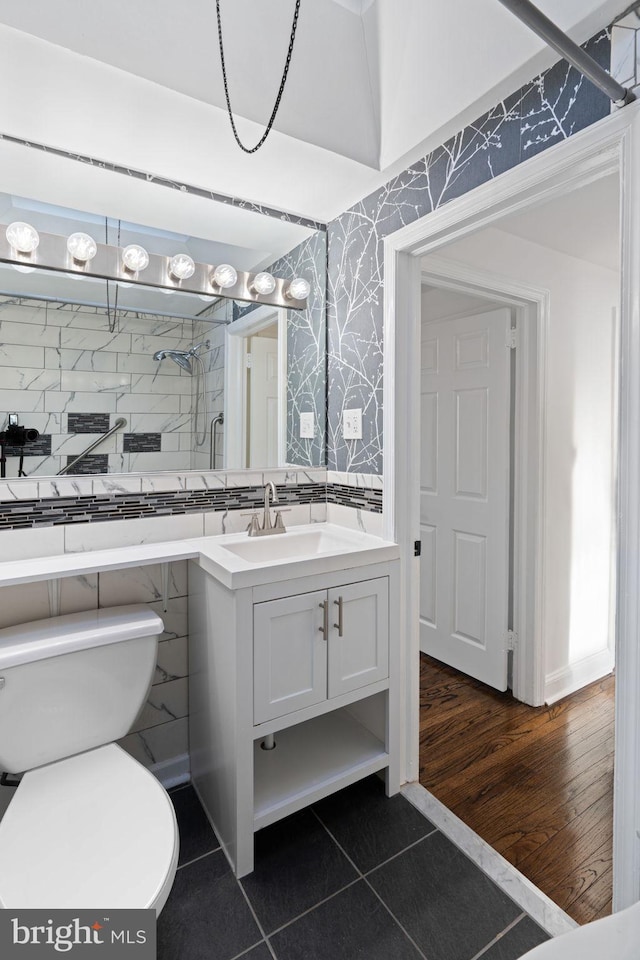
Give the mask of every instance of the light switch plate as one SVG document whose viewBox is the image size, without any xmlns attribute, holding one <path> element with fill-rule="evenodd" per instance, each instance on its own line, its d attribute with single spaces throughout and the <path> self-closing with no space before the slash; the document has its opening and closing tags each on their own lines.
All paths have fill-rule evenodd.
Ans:
<svg viewBox="0 0 640 960">
<path fill-rule="evenodd" d="M 362 439 L 362 409 L 343 410 L 343 433 L 344 439 Z"/>
<path fill-rule="evenodd" d="M 304 412 L 300 414 L 299 433 L 300 439 L 313 439 L 315 434 L 314 413 L 312 412 Z"/>
</svg>

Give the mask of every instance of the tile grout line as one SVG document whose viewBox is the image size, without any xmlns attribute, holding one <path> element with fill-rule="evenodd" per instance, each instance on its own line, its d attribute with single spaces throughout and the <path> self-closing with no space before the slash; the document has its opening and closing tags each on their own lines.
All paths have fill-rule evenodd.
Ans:
<svg viewBox="0 0 640 960">
<path fill-rule="evenodd" d="M 318 821 L 336 845 L 360 876 L 363 881 L 382 905 L 392 919 L 415 948 L 422 960 L 429 960 L 418 945 L 374 888 L 363 873 L 359 869 L 317 813 L 313 807 L 311 809 Z"/>
<path fill-rule="evenodd" d="M 518 924 L 522 919 L 528 917 L 525 911 L 516 918 L 477 953 L 470 960 L 477 960 L 486 954 L 489 949 L 494 945 L 506 934 Z"/>
<path fill-rule="evenodd" d="M 222 847 L 220 845 L 214 849 L 210 850 L 205 853 L 198 856 L 178 866 L 176 870 L 180 870 L 193 864 L 209 856 L 214 853 L 221 851 Z"/>
<path fill-rule="evenodd" d="M 267 937 L 272 937 L 314 911 L 320 906 L 325 904 L 358 882 L 363 878 L 359 876 L 331 894 L 317 902 L 315 904 L 271 932 Z"/>
<path fill-rule="evenodd" d="M 234 876 L 234 879 L 242 894 L 248 906 L 261 935 L 270 953 L 274 960 L 278 960 L 274 950 L 265 932 L 264 928 L 257 915 L 255 910 L 243 885 L 241 880 Z"/>
<path fill-rule="evenodd" d="M 363 878 L 368 876 L 383 866 L 391 862 L 401 855 L 435 834 L 439 832 L 437 828 L 435 828 L 427 834 L 412 843 L 408 845 L 400 851 L 363 873 Z"/>
<path fill-rule="evenodd" d="M 233 956 L 230 960 L 240 960 L 240 958 L 245 957 L 253 950 L 260 945 L 266 941 L 264 939 L 258 941 L 240 953 Z"/>
</svg>

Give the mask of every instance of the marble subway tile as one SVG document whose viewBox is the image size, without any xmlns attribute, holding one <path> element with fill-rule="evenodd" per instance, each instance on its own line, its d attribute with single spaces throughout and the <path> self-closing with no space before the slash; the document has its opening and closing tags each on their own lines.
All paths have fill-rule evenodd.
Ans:
<svg viewBox="0 0 640 960">
<path fill-rule="evenodd" d="M 131 336 L 127 334 L 112 333 L 107 330 L 93 330 L 60 328 L 60 348 L 70 348 L 75 350 L 106 351 L 113 353 L 129 353 L 131 349 Z"/>
<path fill-rule="evenodd" d="M 4 314 L 0 313 L 0 341 L 5 344 L 13 344 L 20 345 L 25 343 L 25 330 L 22 322 L 17 322 L 5 319 Z M 58 329 L 45 326 L 34 326 L 29 331 L 29 341 L 32 346 L 49 347 L 58 347 L 60 343 L 60 333 Z"/>
<path fill-rule="evenodd" d="M 186 478 L 184 474 L 159 474 L 152 476 L 142 477 L 142 492 L 166 492 L 182 490 L 186 489 Z"/>
<path fill-rule="evenodd" d="M 150 564 L 141 567 L 110 571 L 99 574 L 99 607 L 108 607 L 132 603 L 162 603 L 162 566 L 158 564 Z M 169 599 L 186 597 L 188 592 L 187 561 L 177 561 L 169 564 Z M 163 619 L 168 615 L 156 610 Z M 170 614 L 167 621 L 167 626 L 172 622 Z"/>
<path fill-rule="evenodd" d="M 188 678 L 180 678 L 152 687 L 147 701 L 141 711 L 130 732 L 133 733 L 188 716 Z"/>
<path fill-rule="evenodd" d="M 31 499 L 37 499 L 39 495 L 38 482 L 34 480 L 18 478 L 15 480 L 0 480 L 0 502 L 7 501 Z"/>
<path fill-rule="evenodd" d="M 40 557 L 61 555 L 65 552 L 64 547 L 64 528 L 59 526 L 0 531 L 0 557 L 9 558 L 13 561 Z"/>
<path fill-rule="evenodd" d="M 162 453 L 132 452 L 129 455 L 129 472 L 142 473 L 149 473 L 159 471 L 166 470 L 168 466 L 178 471 L 185 471 L 190 469 L 190 450 L 172 452 L 169 457 Z"/>
<path fill-rule="evenodd" d="M 135 394 L 119 394 L 117 398 L 117 404 L 114 408 L 118 414 L 178 414 L 180 410 L 180 395 L 166 395 L 146 393 L 137 390 Z"/>
<path fill-rule="evenodd" d="M 383 533 L 383 518 L 381 514 L 336 504 L 327 503 L 327 518 L 328 522 L 380 537 Z"/>
<path fill-rule="evenodd" d="M 45 348 L 38 346 L 23 345 L 0 343 L 0 367 L 24 367 L 35 368 L 39 370 L 45 367 Z M 4 381 L 4 371 L 0 376 L 0 380 Z"/>
<path fill-rule="evenodd" d="M 182 594 L 177 596 L 173 596 L 168 599 L 167 608 L 165 612 L 163 601 L 159 600 L 149 603 L 150 608 L 162 618 L 164 625 L 164 630 L 161 640 L 169 640 L 188 636 L 188 597 Z M 187 568 L 186 563 L 179 573 L 174 571 L 175 590 L 186 589 Z M 184 584 L 179 581 L 184 578 Z"/>
<path fill-rule="evenodd" d="M 92 493 L 97 496 L 118 494 L 137 493 L 141 492 L 141 478 L 132 476 L 117 476 L 103 476 L 92 479 Z"/>
<path fill-rule="evenodd" d="M 25 413 L 46 410 L 45 404 L 50 395 L 44 392 L 15 390 L 0 388 L 0 407 L 5 411 L 15 411 L 19 410 Z"/>
<path fill-rule="evenodd" d="M 327 522 L 328 511 L 326 502 L 321 503 L 314 503 L 310 504 L 310 523 L 322 523 Z"/>
<path fill-rule="evenodd" d="M 178 638 L 159 642 L 153 685 L 163 684 L 179 678 L 188 677 L 188 638 L 184 636 Z"/>
<path fill-rule="evenodd" d="M 180 395 L 187 394 L 191 397 L 191 382 L 186 380 L 186 375 L 177 377 L 158 373 L 154 375 L 138 374 L 122 375 L 131 377 L 131 388 L 134 393 L 142 393 L 159 394 L 164 395 L 169 394 Z"/>
<path fill-rule="evenodd" d="M 49 480 L 38 480 L 39 497 L 42 499 L 66 497 L 91 496 L 93 489 L 93 482 L 91 477 L 72 476 L 64 476 L 57 478 L 53 478 Z"/>
<path fill-rule="evenodd" d="M 159 372 L 161 363 L 163 376 L 180 376 L 181 372 L 180 368 L 170 360 L 161 361 L 153 360 L 154 351 L 147 353 L 142 353 L 136 352 L 129 354 L 121 353 L 117 354 L 117 368 L 119 371 L 136 374 L 143 374 L 154 375 Z M 158 338 L 159 342 L 163 342 L 165 338 Z"/>
<path fill-rule="evenodd" d="M 124 523 L 120 520 L 108 521 L 97 523 L 84 523 L 69 525 L 64 528 L 66 552 L 79 552 L 90 550 L 108 549 L 117 547 L 179 539 L 189 539 L 203 536 L 203 520 L 201 514 L 167 516 L 157 515 L 149 518 L 131 519 Z"/>
<path fill-rule="evenodd" d="M 147 767 L 181 756 L 188 753 L 188 721 L 185 717 L 137 733 L 131 734 L 119 741 L 120 745 L 137 760 Z"/>
<path fill-rule="evenodd" d="M 42 392 L 58 390 L 60 386 L 60 373 L 56 370 L 38 370 L 31 368 L 10 368 L 3 368 L 1 379 L 3 390 L 12 391 L 23 391 Z"/>
<path fill-rule="evenodd" d="M 64 392 L 73 392 L 77 391 L 89 393 L 116 392 L 131 391 L 131 374 L 90 371 L 60 370 L 60 389 Z M 91 412 L 99 412 L 95 410 Z"/>
<path fill-rule="evenodd" d="M 128 418 L 128 432 L 139 433 L 154 433 L 158 432 L 164 434 L 173 432 L 190 431 L 192 422 L 190 414 L 164 413 L 143 413 L 131 412 Z"/>
<path fill-rule="evenodd" d="M 85 371 L 93 371 L 114 372 L 117 368 L 117 354 L 113 352 L 103 351 L 77 350 L 66 348 L 46 348 L 44 361 L 43 365 L 50 369 Z"/>
<path fill-rule="evenodd" d="M 229 471 L 226 475 L 226 484 L 227 488 L 232 488 L 252 486 L 263 486 L 263 471 L 249 470 L 244 471 Z"/>
<path fill-rule="evenodd" d="M 0 588 L 0 629 L 51 617 L 55 614 L 51 607 L 49 590 L 47 581 L 37 581 L 32 583 Z M 60 582 L 60 615 L 97 609 L 98 601 L 97 575 L 84 575 L 79 577 L 63 578 Z"/>
<path fill-rule="evenodd" d="M 96 413 L 111 413 L 116 411 L 116 394 L 70 391 L 52 392 L 47 394 L 44 401 L 44 409 L 51 412 L 68 413 L 72 412 L 81 413 L 91 412 Z"/>
</svg>

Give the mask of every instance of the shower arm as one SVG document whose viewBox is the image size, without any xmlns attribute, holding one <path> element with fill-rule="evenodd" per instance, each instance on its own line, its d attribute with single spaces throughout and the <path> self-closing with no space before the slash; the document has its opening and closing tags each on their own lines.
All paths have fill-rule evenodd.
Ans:
<svg viewBox="0 0 640 960">
<path fill-rule="evenodd" d="M 622 107 L 636 100 L 633 92 L 615 81 L 603 67 L 547 17 L 529 0 L 499 0 L 505 7 L 608 96 L 617 107 Z"/>
<path fill-rule="evenodd" d="M 97 447 L 101 444 L 113 434 L 123 427 L 127 425 L 126 419 L 119 417 L 111 428 L 91 444 L 80 454 L 73 460 L 59 471 L 58 470 L 57 477 L 65 474 L 92 452 Z"/>
</svg>

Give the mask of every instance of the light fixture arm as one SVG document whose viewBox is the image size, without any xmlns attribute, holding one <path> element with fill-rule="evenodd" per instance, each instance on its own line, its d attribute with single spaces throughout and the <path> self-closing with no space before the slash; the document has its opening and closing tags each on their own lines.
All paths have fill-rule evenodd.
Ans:
<svg viewBox="0 0 640 960">
<path fill-rule="evenodd" d="M 293 50 L 301 0 L 296 0 L 296 2 L 289 45 L 283 73 L 275 103 L 265 131 L 256 145 L 251 148 L 246 147 L 240 139 L 235 123 L 231 106 L 225 60 L 223 42 L 220 6 L 220 0 L 216 0 L 216 5 L 219 45 L 225 96 L 228 114 L 235 139 L 239 147 L 245 152 L 249 154 L 255 153 L 265 142 L 270 132 L 279 108 L 287 78 Z"/>
</svg>

